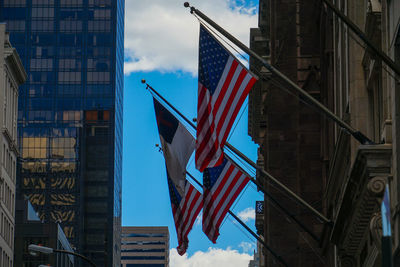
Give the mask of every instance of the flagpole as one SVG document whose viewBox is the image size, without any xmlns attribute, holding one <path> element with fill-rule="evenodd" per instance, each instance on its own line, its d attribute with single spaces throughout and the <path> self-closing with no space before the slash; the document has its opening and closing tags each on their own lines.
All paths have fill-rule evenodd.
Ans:
<svg viewBox="0 0 400 267">
<path fill-rule="evenodd" d="M 250 176 L 249 177 L 249 178 L 264 194 L 269 200 L 281 210 L 285 213 L 285 215 L 289 217 L 296 222 L 299 226 L 301 228 L 311 236 L 315 241 L 320 242 L 320 239 L 300 221 L 286 209 L 270 194 L 266 191 L 260 183 L 254 178 Z M 225 155 L 228 159 L 234 162 L 228 155 Z"/>
<path fill-rule="evenodd" d="M 200 11 L 191 5 L 187 1 L 184 4 L 185 7 L 190 7 L 190 12 L 196 14 L 223 35 L 229 40 L 252 57 L 256 59 L 262 63 L 270 72 L 276 75 L 281 79 L 304 97 L 324 113 L 328 117 L 334 121 L 349 132 L 352 136 L 362 144 L 374 144 L 374 142 L 372 141 L 361 132 L 353 128 L 348 124 L 341 119 L 318 101 L 311 96 L 311 95 L 301 88 L 282 73 L 271 65 L 264 59 L 260 56 L 254 52 L 229 33 Z"/>
<path fill-rule="evenodd" d="M 273 251 L 271 247 L 268 246 L 262 238 L 261 238 L 253 231 L 239 218 L 230 210 L 228 210 L 228 213 L 241 225 L 254 237 L 270 252 L 273 256 L 285 266 L 288 266 L 286 262 L 282 259 L 282 257 L 277 254 Z M 185 172 L 190 176 L 193 181 L 197 183 L 200 187 L 203 187 L 203 185 L 192 175 L 187 171 Z"/>
<path fill-rule="evenodd" d="M 380 49 L 374 45 L 356 24 L 352 22 L 349 18 L 334 5 L 328 0 L 322 0 L 347 26 L 367 45 L 367 46 L 383 60 L 385 64 L 391 68 L 397 75 L 400 75 L 400 67 Z"/>
<path fill-rule="evenodd" d="M 288 194 L 301 204 L 307 208 L 323 221 L 329 225 L 333 222 L 327 218 L 322 214 L 315 209 L 304 200 L 280 182 L 277 179 L 267 172 L 260 166 L 255 163 L 237 149 L 227 142 L 226 141 L 226 146 L 233 152 L 243 159 L 250 165 L 259 171 L 282 189 Z M 184 120 L 195 130 L 198 128 L 178 110 L 168 101 L 153 88 L 143 79 L 141 83 L 146 84 L 146 89 L 148 89 L 155 94 L 161 99 L 175 112 Z M 264 188 L 257 184 L 260 188 Z"/>
</svg>

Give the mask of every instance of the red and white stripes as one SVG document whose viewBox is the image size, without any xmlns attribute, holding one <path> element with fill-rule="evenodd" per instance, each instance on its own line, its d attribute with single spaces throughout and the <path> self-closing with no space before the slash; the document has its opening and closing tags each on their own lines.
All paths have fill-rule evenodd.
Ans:
<svg viewBox="0 0 400 267">
<path fill-rule="evenodd" d="M 188 235 L 191 230 L 194 223 L 198 215 L 202 208 L 203 204 L 203 199 L 201 193 L 192 185 L 188 182 L 186 182 L 185 193 L 179 204 L 179 208 L 172 204 L 172 208 L 174 220 L 178 238 L 178 244 L 177 250 L 180 255 L 185 254 L 188 246 Z"/>
<path fill-rule="evenodd" d="M 210 90 L 199 83 L 198 94 L 198 116 L 196 153 L 196 167 L 201 171 L 208 167 L 218 166 L 223 160 L 223 148 L 236 117 L 245 99 L 256 80 L 233 56 L 230 56 L 215 91 L 211 94 Z"/>
<path fill-rule="evenodd" d="M 203 231 L 214 244 L 219 235 L 219 228 L 226 214 L 237 197 L 249 181 L 249 177 L 236 166 L 228 160 L 225 166 L 221 172 L 215 184 L 208 191 L 204 186 L 204 197 L 203 224 Z"/>
</svg>

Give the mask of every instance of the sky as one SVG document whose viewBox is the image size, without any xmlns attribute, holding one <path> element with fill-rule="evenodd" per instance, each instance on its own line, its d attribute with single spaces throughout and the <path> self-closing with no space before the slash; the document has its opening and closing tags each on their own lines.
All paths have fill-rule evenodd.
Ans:
<svg viewBox="0 0 400 267">
<path fill-rule="evenodd" d="M 189 236 L 189 247 L 185 256 L 179 256 L 176 251 L 177 241 L 168 192 L 164 159 L 155 144 L 160 144 L 151 95 L 140 81 L 144 79 L 187 117 L 191 119 L 196 116 L 197 94 L 197 67 L 199 22 L 183 5 L 184 1 L 170 0 L 125 0 L 125 58 L 123 166 L 122 226 L 168 226 L 170 234 L 170 267 L 189 267 L 204 266 L 209 262 L 220 266 L 247 267 L 256 245 L 256 240 L 228 215 L 221 227 L 217 244 L 212 244 L 201 230 L 201 217 L 198 218 Z M 190 3 L 214 20 L 244 43 L 248 44 L 250 28 L 257 27 L 258 0 L 195 0 Z M 257 148 L 247 133 L 247 99 L 239 114 L 228 141 L 246 155 L 255 161 Z M 254 222 L 254 211 L 255 201 L 264 199 L 250 183 L 230 209 L 255 231 Z M 198 180 L 202 180 L 202 175 L 194 167 L 194 154 L 188 165 L 188 169 Z M 254 175 L 254 170 L 248 169 L 249 173 Z"/>
</svg>

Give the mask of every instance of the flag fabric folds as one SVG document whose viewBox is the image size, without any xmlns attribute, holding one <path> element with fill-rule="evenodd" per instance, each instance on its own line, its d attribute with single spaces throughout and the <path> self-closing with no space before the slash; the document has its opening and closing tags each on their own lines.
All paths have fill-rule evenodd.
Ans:
<svg viewBox="0 0 400 267">
<path fill-rule="evenodd" d="M 185 254 L 188 247 L 189 240 L 188 239 L 188 235 L 191 230 L 196 219 L 203 206 L 203 199 L 201 193 L 200 193 L 186 180 L 185 190 L 183 196 L 178 193 L 174 184 L 170 178 L 168 178 L 168 183 L 170 196 L 173 215 L 177 234 L 178 244 L 177 251 L 179 255 Z"/>
<path fill-rule="evenodd" d="M 219 166 L 205 169 L 203 176 L 203 221 L 202 223 L 203 231 L 212 242 L 215 243 L 219 235 L 219 228 L 226 214 L 237 197 L 249 181 L 249 176 L 237 166 L 229 159 L 226 156 L 223 161 Z"/>
<path fill-rule="evenodd" d="M 180 123 L 172 113 L 167 110 L 164 106 L 155 99 L 153 99 L 160 139 L 166 163 L 166 166 L 171 179 L 178 186 L 178 190 L 182 196 L 185 187 L 186 173 L 186 166 L 195 146 L 195 141 L 192 135 L 188 131 L 183 124 Z"/>
<path fill-rule="evenodd" d="M 188 246 L 188 235 L 202 207 L 203 201 L 201 194 L 186 180 L 186 166 L 195 146 L 195 142 L 193 137 L 181 123 L 166 108 L 153 98 L 158 128 L 167 170 L 167 178 L 173 215 L 178 239 L 178 245 L 177 250 L 180 255 L 184 254 Z"/>
<path fill-rule="evenodd" d="M 223 161 L 223 147 L 237 115 L 247 95 L 257 79 L 232 55 L 221 45 L 203 25 L 200 25 L 199 60 L 198 95 L 197 120 L 197 138 L 195 158 L 196 164 L 196 168 L 202 172 L 205 168 L 217 166 Z"/>
</svg>

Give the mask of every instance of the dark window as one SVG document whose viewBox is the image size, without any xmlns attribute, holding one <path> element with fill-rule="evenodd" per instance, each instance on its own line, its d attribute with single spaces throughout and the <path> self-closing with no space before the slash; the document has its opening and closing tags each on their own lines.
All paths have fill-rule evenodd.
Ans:
<svg viewBox="0 0 400 267">
<path fill-rule="evenodd" d="M 3 13 L 4 19 L 9 20 L 18 20 L 25 19 L 26 13 L 26 9 L 24 8 L 4 8 Z"/>
<path fill-rule="evenodd" d="M 163 256 L 121 256 L 121 260 L 163 260 L 166 258 Z"/>
</svg>

